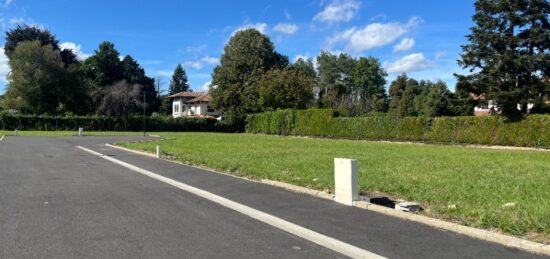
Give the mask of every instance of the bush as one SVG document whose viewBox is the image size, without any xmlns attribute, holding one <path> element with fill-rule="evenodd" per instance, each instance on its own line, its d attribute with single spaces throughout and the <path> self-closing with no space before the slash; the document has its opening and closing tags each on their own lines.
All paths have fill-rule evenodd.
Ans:
<svg viewBox="0 0 550 259">
<path fill-rule="evenodd" d="M 532 147 L 550 148 L 550 115 L 530 115 L 526 119 L 516 122 L 507 122 L 505 118 L 499 116 L 477 117 L 445 117 L 435 118 L 430 133 L 430 140 L 437 142 L 466 143 L 476 144 L 493 145 L 527 146 Z"/>
<path fill-rule="evenodd" d="M 55 116 L 15 115 L 4 113 L 0 113 L 0 130 L 37 130 L 41 131 L 64 130 L 76 130 L 81 127 L 89 131 L 139 131 L 143 130 L 143 118 L 139 116 L 129 117 L 127 121 L 122 120 L 121 118 L 100 116 L 69 116 L 57 117 Z M 152 117 L 146 117 L 146 131 L 209 131 L 228 132 L 232 130 L 229 125 L 225 125 L 212 118 L 188 118 L 184 117 L 178 118 L 174 118 L 170 116 L 156 116 Z"/>
<path fill-rule="evenodd" d="M 520 146 L 550 148 L 550 115 L 531 115 L 519 122 L 509 122 L 504 118 L 499 116 L 477 117 L 470 116 L 456 117 L 439 117 L 435 118 L 417 117 L 409 117 L 403 118 L 393 117 L 386 114 L 361 117 L 338 117 L 332 110 L 312 109 L 310 110 L 281 110 L 251 115 L 247 118 L 246 131 L 250 133 L 260 133 L 286 135 L 292 135 L 313 136 L 335 138 L 406 141 L 417 141 L 447 143 Z"/>
</svg>

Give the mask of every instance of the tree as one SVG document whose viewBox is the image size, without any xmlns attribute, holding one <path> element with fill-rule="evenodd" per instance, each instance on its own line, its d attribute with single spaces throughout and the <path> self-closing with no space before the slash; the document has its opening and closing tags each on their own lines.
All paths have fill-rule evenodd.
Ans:
<svg viewBox="0 0 550 259">
<path fill-rule="evenodd" d="M 50 31 L 35 26 L 23 25 L 17 25 L 15 29 L 10 30 L 5 33 L 5 40 L 4 51 L 7 57 L 11 58 L 12 54 L 15 50 L 19 42 L 37 41 L 43 46 L 50 45 L 53 50 L 59 50 L 58 40 L 55 37 Z"/>
<path fill-rule="evenodd" d="M 98 109 L 101 114 L 112 116 L 118 116 L 122 118 L 126 128 L 128 119 L 131 114 L 136 112 L 141 105 L 144 105 L 141 98 L 143 89 L 143 85 L 128 83 L 125 79 L 103 89 L 106 92 L 102 95 L 102 99 Z"/>
<path fill-rule="evenodd" d="M 415 116 L 414 97 L 418 94 L 419 90 L 417 81 L 413 79 L 409 79 L 407 75 L 404 73 L 397 77 L 390 85 L 389 92 L 391 100 L 389 106 L 389 111 L 392 115 L 400 117 L 411 116 Z"/>
<path fill-rule="evenodd" d="M 300 71 L 292 69 L 274 69 L 266 73 L 259 82 L 259 104 L 262 110 L 272 110 L 289 108 L 298 109 L 305 109 L 312 100 L 314 82 L 314 78 Z"/>
<path fill-rule="evenodd" d="M 130 84 L 137 84 L 141 86 L 140 96 L 144 96 L 142 95 L 145 94 L 148 106 L 147 113 L 157 110 L 158 106 L 160 105 L 160 101 L 158 99 L 158 95 L 157 90 L 155 86 L 155 81 L 153 78 L 146 76 L 145 71 L 137 62 L 132 56 L 126 55 L 121 62 L 123 78 Z"/>
<path fill-rule="evenodd" d="M 224 53 L 221 57 L 219 65 L 214 69 L 212 85 L 216 86 L 211 91 L 214 107 L 220 110 L 225 119 L 238 127 L 242 127 L 244 122 L 245 116 L 250 113 L 261 111 L 258 101 L 259 97 L 258 86 L 258 81 L 263 77 L 264 73 L 272 69 L 283 68 L 288 65 L 288 58 L 276 52 L 270 39 L 265 35 L 254 29 L 247 29 L 236 33 L 224 47 Z"/>
<path fill-rule="evenodd" d="M 11 72 L 8 77 L 9 82 L 6 93 L 4 104 L 5 108 L 18 110 L 25 113 L 30 113 L 39 114 L 48 113 L 53 114 L 65 110 L 67 106 L 71 107 L 75 107 L 77 101 L 74 95 L 78 95 L 79 88 L 70 88 L 75 85 L 71 84 L 72 78 L 70 72 L 65 69 L 65 65 L 62 61 L 59 52 L 55 50 L 51 45 L 43 45 L 38 41 L 27 42 L 18 43 L 16 48 L 11 54 L 9 62 L 11 68 Z"/>
<path fill-rule="evenodd" d="M 550 60 L 550 24 L 548 20 L 550 12 L 550 3 L 545 0 L 477 0 L 475 4 L 476 12 L 473 17 L 475 24 L 471 29 L 471 33 L 466 36 L 470 42 L 462 46 L 463 52 L 458 63 L 464 68 L 469 68 L 472 74 L 465 76 L 456 75 L 462 81 L 468 81 L 475 92 L 482 92 L 487 94 L 487 98 L 494 101 L 504 114 L 510 117 L 527 112 L 527 104 L 531 102 L 541 104 L 543 99 L 550 94 L 550 86 L 548 80 L 543 80 L 550 76 L 550 66 L 548 60 Z M 519 103 L 521 110 L 516 109 Z"/>
<path fill-rule="evenodd" d="M 356 99 L 366 110 L 366 112 L 373 111 L 384 112 L 387 108 L 387 99 L 385 91 L 386 78 L 387 74 L 380 63 L 377 58 L 371 57 L 366 58 L 364 57 L 360 57 L 355 66 L 352 73 L 354 88 L 354 94 L 357 95 Z"/>
<path fill-rule="evenodd" d="M 105 41 L 99 45 L 98 49 L 94 51 L 94 55 L 90 56 L 83 64 L 82 69 L 83 73 L 92 89 L 95 89 L 111 85 L 122 80 L 124 77 L 124 71 L 119 57 L 120 53 L 116 49 L 113 43 Z"/>
<path fill-rule="evenodd" d="M 133 57 L 128 54 L 120 61 L 120 54 L 116 49 L 113 43 L 106 41 L 100 44 L 98 48 L 92 56 L 85 60 L 81 67 L 81 75 L 87 87 L 91 102 L 91 111 L 97 113 L 102 113 L 105 111 L 100 107 L 105 97 L 113 87 L 112 86 L 124 80 L 128 84 L 135 85 L 140 85 L 140 93 L 141 99 L 145 93 L 147 108 L 146 112 L 150 114 L 158 109 L 160 103 L 155 85 L 155 80 L 145 74 L 145 71 Z M 133 111 L 141 113 L 141 109 Z"/>
<path fill-rule="evenodd" d="M 354 98 L 353 72 L 356 62 L 349 54 L 342 53 L 338 55 L 333 54 L 329 52 L 324 51 L 317 57 L 318 69 L 318 84 L 321 89 L 320 100 L 321 98 L 321 105 L 325 107 L 335 108 L 344 105 L 348 106 L 355 103 Z"/>
<path fill-rule="evenodd" d="M 185 91 L 189 91 L 190 87 L 188 83 L 188 81 L 186 73 L 182 65 L 178 64 L 175 69 L 173 73 L 172 78 L 169 85 L 169 95 L 172 95 L 181 92 Z"/>
<path fill-rule="evenodd" d="M 294 70 L 296 70 L 300 72 L 304 75 L 314 79 L 316 78 L 317 74 L 314 67 L 312 59 L 308 59 L 304 60 L 303 58 L 298 58 L 295 62 L 289 65 L 289 69 Z"/>
<path fill-rule="evenodd" d="M 17 25 L 14 29 L 10 30 L 5 33 L 5 40 L 4 51 L 8 59 L 11 58 L 12 54 L 19 43 L 23 42 L 36 41 L 40 42 L 41 45 L 44 46 L 50 45 L 55 51 L 60 51 L 61 58 L 64 63 L 66 68 L 73 64 L 77 63 L 76 56 L 72 51 L 68 49 L 60 50 L 59 43 L 55 36 L 50 31 L 35 26 L 23 25 Z"/>
</svg>

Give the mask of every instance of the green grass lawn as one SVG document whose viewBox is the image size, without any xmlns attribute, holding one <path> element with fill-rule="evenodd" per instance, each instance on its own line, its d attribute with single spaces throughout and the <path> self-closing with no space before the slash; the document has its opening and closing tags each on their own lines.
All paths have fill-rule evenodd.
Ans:
<svg viewBox="0 0 550 259">
<path fill-rule="evenodd" d="M 436 145 L 407 144 L 287 137 L 241 134 L 189 133 L 160 133 L 171 139 L 144 143 L 119 143 L 125 147 L 153 152 L 156 145 L 162 145 L 164 152 L 181 162 L 209 167 L 214 169 L 248 177 L 272 179 L 321 190 L 333 190 L 333 157 L 353 158 L 358 159 L 361 193 L 381 192 L 394 197 L 420 202 L 425 209 L 425 214 L 471 226 L 492 229 L 542 242 L 550 241 L 550 152 L 495 150 Z M 515 203 L 515 206 L 503 206 L 508 203 Z"/>
</svg>

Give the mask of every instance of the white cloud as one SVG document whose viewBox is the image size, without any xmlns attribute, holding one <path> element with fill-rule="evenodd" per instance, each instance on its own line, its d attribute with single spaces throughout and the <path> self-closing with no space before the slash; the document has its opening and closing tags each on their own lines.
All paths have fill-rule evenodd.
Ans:
<svg viewBox="0 0 550 259">
<path fill-rule="evenodd" d="M 206 66 L 209 65 L 218 65 L 219 63 L 219 59 L 214 57 L 206 56 L 198 60 L 192 61 L 187 61 L 183 63 L 184 66 L 188 68 L 192 68 L 196 70 L 200 70 Z"/>
<path fill-rule="evenodd" d="M 201 58 L 201 61 L 208 64 L 213 65 L 218 65 L 219 63 L 219 58 L 212 57 L 208 56 L 204 56 L 206 57 Z"/>
<path fill-rule="evenodd" d="M 13 1 L 14 0 L 5 0 L 4 2 L 4 6 L 8 7 Z"/>
<path fill-rule="evenodd" d="M 437 60 L 442 58 L 447 54 L 443 51 L 439 51 L 435 53 L 435 59 Z"/>
<path fill-rule="evenodd" d="M 203 68 L 205 66 L 199 61 L 185 61 L 183 65 L 188 68 L 195 68 L 193 69 L 199 70 Z"/>
<path fill-rule="evenodd" d="M 207 48 L 207 45 L 205 44 L 201 44 L 203 45 L 193 46 L 188 46 L 185 48 L 185 52 L 191 53 L 195 55 L 199 55 L 203 53 Z"/>
<path fill-rule="evenodd" d="M 277 23 L 279 24 L 275 25 L 273 29 L 276 31 L 287 34 L 293 34 L 298 31 L 299 27 L 295 24 L 287 23 Z"/>
<path fill-rule="evenodd" d="M 402 73 L 424 70 L 432 66 L 432 61 L 428 60 L 422 53 L 414 53 L 403 57 L 393 62 L 384 62 L 384 66 L 387 72 L 391 74 Z"/>
<path fill-rule="evenodd" d="M 66 49 L 71 50 L 76 56 L 78 60 L 82 61 L 87 59 L 87 58 L 91 56 L 91 54 L 84 53 L 80 44 L 78 44 L 71 42 L 64 42 L 59 45 L 61 50 Z"/>
<path fill-rule="evenodd" d="M 0 49 L 0 81 L 4 83 L 7 83 L 7 76 L 10 72 L 11 70 L 8 61 L 8 59 L 4 52 L 4 48 L 2 46 Z"/>
<path fill-rule="evenodd" d="M 158 71 L 154 71 L 152 74 L 156 76 L 166 76 L 164 77 L 172 76 L 172 73 L 174 72 L 167 70 L 156 70 Z"/>
<path fill-rule="evenodd" d="M 394 46 L 393 51 L 396 52 L 407 51 L 411 49 L 414 45 L 415 44 L 415 40 L 412 38 L 405 38 L 401 40 L 401 42 Z"/>
<path fill-rule="evenodd" d="M 293 62 L 295 62 L 299 60 L 300 59 L 304 60 L 308 60 L 310 58 L 309 55 L 296 55 L 294 59 L 293 58 Z"/>
<path fill-rule="evenodd" d="M 208 92 L 211 86 L 211 81 L 207 81 L 209 82 L 205 82 L 201 87 L 202 90 L 207 92 L 207 90 Z"/>
<path fill-rule="evenodd" d="M 237 32 L 242 31 L 248 29 L 255 29 L 259 31 L 261 33 L 265 33 L 267 26 L 267 24 L 265 23 L 256 23 L 254 24 L 247 24 L 239 27 L 235 30 L 233 31 L 232 35 L 233 35 Z"/>
<path fill-rule="evenodd" d="M 25 23 L 25 19 L 20 17 L 13 17 L 15 18 L 10 18 L 8 22 L 13 25 L 19 24 L 23 24 Z"/>
<path fill-rule="evenodd" d="M 360 1 L 352 0 L 333 0 L 330 4 L 325 7 L 324 10 L 318 13 L 314 16 L 313 21 L 326 23 L 330 23 L 347 22 L 354 18 L 356 14 L 360 7 L 361 3 Z"/>
<path fill-rule="evenodd" d="M 417 17 L 413 17 L 406 23 L 399 23 L 395 22 L 391 23 L 372 23 L 367 25 L 363 28 L 359 28 L 353 27 L 347 30 L 337 33 L 333 36 L 327 39 L 327 48 L 331 48 L 336 44 L 340 42 L 344 42 L 346 51 L 350 51 L 359 52 L 370 49 L 387 45 L 392 43 L 415 27 L 421 22 L 421 18 Z"/>
</svg>

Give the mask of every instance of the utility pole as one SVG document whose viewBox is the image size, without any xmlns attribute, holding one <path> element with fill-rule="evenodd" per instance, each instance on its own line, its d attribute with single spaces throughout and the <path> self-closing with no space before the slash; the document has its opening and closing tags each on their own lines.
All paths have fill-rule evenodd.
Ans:
<svg viewBox="0 0 550 259">
<path fill-rule="evenodd" d="M 142 119 L 143 125 L 142 125 L 143 127 L 143 136 L 146 136 L 145 120 L 146 112 L 146 93 L 144 90 L 143 95 L 143 121 Z"/>
</svg>

